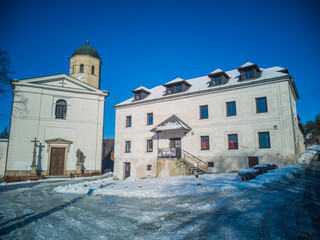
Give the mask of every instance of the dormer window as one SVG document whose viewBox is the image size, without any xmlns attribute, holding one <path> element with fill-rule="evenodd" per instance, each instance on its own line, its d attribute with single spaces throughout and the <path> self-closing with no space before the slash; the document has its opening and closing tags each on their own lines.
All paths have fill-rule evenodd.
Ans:
<svg viewBox="0 0 320 240">
<path fill-rule="evenodd" d="M 253 71 L 251 70 L 247 71 L 244 72 L 245 79 L 253 78 Z"/>
<path fill-rule="evenodd" d="M 135 94 L 135 98 L 136 100 L 140 100 L 141 98 L 142 93 L 140 92 L 139 92 Z"/>
<path fill-rule="evenodd" d="M 169 82 L 164 85 L 163 85 L 166 89 L 166 94 L 173 94 L 183 92 L 188 90 L 191 85 L 186 81 L 180 78 L 178 78 Z"/>
<path fill-rule="evenodd" d="M 208 76 L 211 80 L 209 86 L 213 86 L 225 84 L 228 82 L 229 78 L 229 77 L 224 71 L 220 69 L 216 69 L 215 71 L 211 72 Z"/>
<path fill-rule="evenodd" d="M 169 88 L 169 92 L 170 94 L 174 93 L 174 86 L 170 87 Z"/>
<path fill-rule="evenodd" d="M 239 68 L 238 69 L 241 75 L 240 76 L 240 80 L 252 79 L 259 78 L 261 75 L 261 71 L 259 67 L 255 64 L 253 63 L 247 62 Z"/>
<path fill-rule="evenodd" d="M 215 77 L 214 80 L 214 85 L 220 85 L 221 83 L 221 76 L 217 77 Z"/>
<path fill-rule="evenodd" d="M 150 93 L 149 89 L 146 88 L 142 86 L 138 88 L 133 91 L 131 91 L 135 94 L 134 97 L 134 101 L 142 100 L 143 99 L 147 97 Z"/>
</svg>

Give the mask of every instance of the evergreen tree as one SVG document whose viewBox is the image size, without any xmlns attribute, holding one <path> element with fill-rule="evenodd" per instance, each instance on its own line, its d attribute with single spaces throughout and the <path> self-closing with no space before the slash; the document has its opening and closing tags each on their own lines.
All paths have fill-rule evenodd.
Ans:
<svg viewBox="0 0 320 240">
<path fill-rule="evenodd" d="M 318 143 L 319 145 L 320 131 L 320 114 L 319 114 L 315 117 L 315 121 L 307 121 L 305 125 L 306 133 L 306 141 L 308 145 L 314 144 Z"/>
</svg>

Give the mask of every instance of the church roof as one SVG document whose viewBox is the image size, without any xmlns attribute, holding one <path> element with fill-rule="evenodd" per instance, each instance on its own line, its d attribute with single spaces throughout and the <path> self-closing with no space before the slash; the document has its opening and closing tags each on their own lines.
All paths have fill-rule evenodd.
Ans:
<svg viewBox="0 0 320 240">
<path fill-rule="evenodd" d="M 87 55 L 100 59 L 100 57 L 96 49 L 95 49 L 89 45 L 89 41 L 87 40 L 85 45 L 80 46 L 76 49 L 72 55 L 72 56 L 79 55 Z"/>
</svg>

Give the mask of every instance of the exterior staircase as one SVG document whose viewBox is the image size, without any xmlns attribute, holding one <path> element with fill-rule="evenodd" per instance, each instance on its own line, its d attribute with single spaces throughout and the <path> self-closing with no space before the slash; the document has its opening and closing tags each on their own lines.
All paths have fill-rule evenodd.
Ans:
<svg viewBox="0 0 320 240">
<path fill-rule="evenodd" d="M 181 158 L 176 160 L 180 165 L 184 165 L 193 175 L 197 170 L 198 174 L 203 174 L 207 172 L 207 163 L 204 161 L 194 156 L 188 152 L 184 150 L 182 150 Z"/>
</svg>

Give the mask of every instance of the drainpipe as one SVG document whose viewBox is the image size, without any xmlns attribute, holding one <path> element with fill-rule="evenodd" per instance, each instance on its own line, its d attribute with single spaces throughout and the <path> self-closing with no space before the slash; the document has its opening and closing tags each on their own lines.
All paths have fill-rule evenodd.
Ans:
<svg viewBox="0 0 320 240">
<path fill-rule="evenodd" d="M 156 132 L 157 140 L 157 145 L 156 160 L 156 177 L 158 177 L 158 158 L 159 144 L 159 134 L 160 133 Z"/>
<path fill-rule="evenodd" d="M 294 140 L 295 155 L 296 157 L 296 164 L 298 161 L 298 154 L 296 140 L 296 134 L 295 125 L 294 116 L 292 103 L 291 94 L 291 90 L 290 86 L 292 79 L 291 77 L 290 79 L 290 83 L 288 87 L 289 87 L 289 97 L 290 103 L 291 117 L 293 130 Z"/>
</svg>

